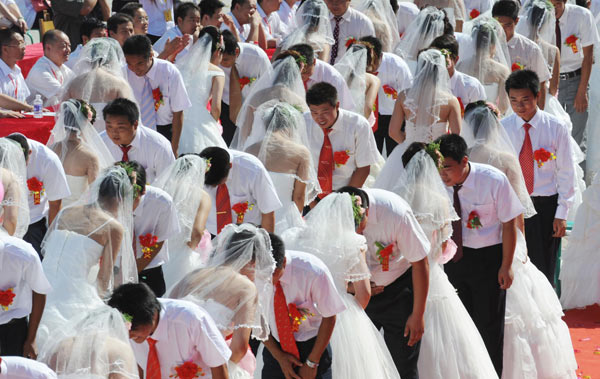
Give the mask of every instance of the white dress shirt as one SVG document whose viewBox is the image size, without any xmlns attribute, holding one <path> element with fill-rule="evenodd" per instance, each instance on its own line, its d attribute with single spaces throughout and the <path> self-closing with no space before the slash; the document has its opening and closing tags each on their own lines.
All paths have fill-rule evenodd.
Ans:
<svg viewBox="0 0 600 379">
<path fill-rule="evenodd" d="M 162 53 L 164 49 L 166 44 L 169 40 L 173 40 L 177 37 L 183 37 L 183 34 L 177 25 L 173 27 L 168 29 L 162 36 L 159 40 L 155 42 L 153 46 L 153 50 L 157 52 L 158 54 Z M 187 45 L 177 54 L 176 59 L 179 59 L 183 57 L 188 54 L 194 42 L 191 37 Z"/>
<path fill-rule="evenodd" d="M 338 100 L 342 109 L 352 110 L 356 107 L 350 91 L 342 75 L 330 64 L 319 59 L 315 59 L 315 67 L 313 73 L 307 82 L 307 90 L 313 85 L 320 82 L 327 82 L 336 88 L 338 95 Z"/>
<path fill-rule="evenodd" d="M 250 24 L 248 24 L 240 25 L 237 19 L 233 13 L 229 12 L 228 14 L 231 19 L 236 27 L 241 42 L 245 42 L 247 39 L 249 35 L 251 29 Z M 230 30 L 230 29 L 225 23 L 221 23 L 221 30 Z"/>
<path fill-rule="evenodd" d="M 257 11 L 261 18 L 261 22 L 264 30 L 265 36 L 267 41 L 272 40 L 276 41 L 278 44 L 282 37 L 286 35 L 286 27 L 281 21 L 277 12 L 273 12 L 268 16 L 257 2 Z"/>
<path fill-rule="evenodd" d="M 458 193 L 461 205 L 461 216 L 463 247 L 477 249 L 492 246 L 502 243 L 502 223 L 508 222 L 526 211 L 513 189 L 506 175 L 496 168 L 489 165 L 469 162 L 470 171 L 467 177 Z M 481 224 L 480 229 L 468 228 L 467 223 L 471 212 L 476 212 Z M 453 198 L 453 187 L 446 187 L 451 200 Z"/>
<path fill-rule="evenodd" d="M 350 157 L 346 163 L 340 166 L 334 165 L 333 176 L 333 190 L 348 185 L 351 177 L 356 169 L 374 164 L 378 161 L 379 155 L 373 133 L 369 123 L 363 116 L 353 112 L 340 109 L 337 119 L 331 128 L 332 130 L 329 134 L 329 138 L 332 146 L 333 152 L 345 151 Z M 324 138 L 324 134 L 321 128 L 312 118 L 310 112 L 305 112 L 304 116 L 307 127 L 307 131 L 309 143 L 309 148 L 311 152 L 316 171 L 318 171 L 318 166 L 319 158 Z"/>
<path fill-rule="evenodd" d="M 338 53 L 334 64 L 338 62 L 345 53 L 347 49 L 345 43 L 346 45 L 347 40 L 353 38 L 357 40 L 366 36 L 375 36 L 375 30 L 372 21 L 367 16 L 351 7 L 349 7 L 339 23 Z M 330 11 L 329 15 L 332 33 L 335 29 L 336 22 L 334 16 Z"/>
<path fill-rule="evenodd" d="M 138 126 L 136 134 L 131 144 L 131 148 L 128 152 L 128 156 L 129 160 L 134 160 L 140 163 L 146 169 L 147 179 L 149 184 L 175 161 L 170 143 L 166 138 L 157 132 L 142 126 Z M 120 147 L 112 142 L 105 131 L 101 131 L 100 135 L 103 141 L 112 155 L 115 161 L 121 161 L 123 156 L 123 152 Z"/>
<path fill-rule="evenodd" d="M 57 378 L 56 373 L 49 368 L 46 364 L 34 360 L 16 356 L 2 356 L 0 364 L 0 378 L 21 379 L 53 379 Z"/>
<path fill-rule="evenodd" d="M 180 231 L 177 211 L 171 196 L 160 188 L 147 185 L 145 194 L 143 195 L 139 204 L 133 212 L 134 220 L 136 255 L 137 258 L 142 258 L 143 254 L 139 237 L 148 234 L 158 237 L 158 242 L 164 242 L 160 251 L 148 265 L 145 269 L 150 269 L 160 266 L 169 260 L 168 244 L 167 240 L 177 235 Z"/>
<path fill-rule="evenodd" d="M 406 31 L 406 29 L 419 13 L 420 11 L 418 7 L 414 3 L 410 2 L 406 2 L 398 2 L 398 10 L 396 15 L 398 27 L 398 31 L 401 38 Z"/>
<path fill-rule="evenodd" d="M 150 337 L 157 341 L 156 345 L 161 371 L 161 378 L 168 378 L 176 375 L 175 368 L 187 361 L 192 361 L 202 369 L 204 374 L 203 378 L 212 378 L 210 367 L 217 367 L 227 363 L 231 355 L 231 351 L 215 323 L 204 309 L 188 301 L 183 300 L 158 298 L 161 305 L 158 325 Z M 140 344 L 130 341 L 138 365 L 145 370 L 148 358 L 149 346 L 146 341 Z"/>
<path fill-rule="evenodd" d="M 371 275 L 371 280 L 380 286 L 386 286 L 392 283 L 409 269 L 411 262 L 420 261 L 426 257 L 430 249 L 430 242 L 415 217 L 409 205 L 401 197 L 394 193 L 386 190 L 369 188 L 364 190 L 368 193 L 369 203 L 367 224 L 363 234 L 367 241 L 368 251 L 366 256 Z M 376 241 L 385 246 L 394 243 L 393 253 L 389 260 L 389 271 L 383 271 L 383 267 L 378 259 Z"/>
<path fill-rule="evenodd" d="M 21 71 L 20 67 L 16 64 L 12 70 L 0 57 L 0 94 L 4 94 L 23 102 L 30 96 L 30 92 Z"/>
<path fill-rule="evenodd" d="M 141 0 L 139 1 L 148 15 L 149 21 L 148 34 L 155 36 L 162 36 L 167 30 L 175 25 L 174 10 L 174 5 L 173 0 Z"/>
<path fill-rule="evenodd" d="M 78 44 L 75 50 L 74 50 L 70 53 L 69 58 L 64 64 L 65 65 L 72 70 L 75 66 L 80 57 L 80 55 L 83 49 L 83 45 L 82 44 Z"/>
<path fill-rule="evenodd" d="M 295 25 L 295 16 L 299 3 L 297 0 L 291 8 L 287 2 L 287 1 L 283 0 L 278 11 L 277 11 L 280 21 L 285 25 L 288 32 L 289 33 Z"/>
<path fill-rule="evenodd" d="M 296 341 L 307 341 L 317 336 L 323 317 L 331 317 L 343 312 L 346 308 L 336 288 L 329 270 L 325 264 L 314 255 L 298 251 L 286 250 L 286 268 L 280 280 L 287 304 L 293 303 L 300 309 L 306 310 L 307 319 L 300 324 L 299 329 L 294 335 Z M 270 303 L 269 324 L 272 336 L 279 342 L 279 337 L 275 317 L 273 302 Z"/>
<path fill-rule="evenodd" d="M 35 21 L 37 14 L 35 10 L 31 1 L 25 0 L 17 0 L 16 2 L 19 8 L 20 12 L 26 21 L 27 25 L 28 28 L 31 29 Z"/>
<path fill-rule="evenodd" d="M 560 72 L 563 73 L 571 72 L 581 68 L 583 60 L 583 48 L 598 43 L 600 40 L 594 19 L 591 13 L 588 9 L 572 4 L 565 4 L 565 9 L 559 21 L 561 31 Z M 565 44 L 566 39 L 573 35 L 577 38 L 576 43 L 576 52 L 569 46 Z"/>
<path fill-rule="evenodd" d="M 575 177 L 574 164 L 571 151 L 570 138 L 568 127 L 559 119 L 543 111 L 538 109 L 535 115 L 529 122 L 532 126 L 529 131 L 533 151 L 543 148 L 555 155 L 556 159 L 546 161 L 541 168 L 534 161 L 534 189 L 530 196 L 551 196 L 558 193 L 558 205 L 555 218 L 566 219 L 569 209 L 573 203 L 575 191 Z M 500 120 L 516 151 L 520 153 L 525 136 L 524 121 L 514 113 Z"/>
<path fill-rule="evenodd" d="M 30 95 L 27 100 L 28 103 L 32 104 L 37 94 L 40 94 L 45 106 L 54 106 L 60 103 L 58 96 L 66 83 L 67 83 L 76 75 L 65 65 L 58 66 L 45 56 L 39 58 L 31 69 L 26 80 L 27 85 L 30 91 Z"/>
<path fill-rule="evenodd" d="M 412 85 L 413 76 L 408 66 L 404 60 L 395 54 L 384 52 L 383 54 L 381 63 L 377 71 L 377 76 L 380 80 L 381 84 L 378 94 L 378 110 L 381 115 L 392 115 L 395 103 L 393 96 L 385 93 L 384 86 L 389 86 L 398 94 L 404 90 L 410 88 Z"/>
<path fill-rule="evenodd" d="M 466 12 L 467 20 L 477 17 L 476 14 L 479 15 L 491 10 L 495 1 L 491 0 L 464 0 L 464 4 Z M 478 13 L 472 13 L 474 9 Z"/>
<path fill-rule="evenodd" d="M 231 206 L 241 202 L 247 202 L 254 207 L 251 211 L 250 208 L 244 216 L 244 222 L 251 223 L 258 225 L 261 224 L 261 214 L 273 212 L 282 207 L 282 203 L 279 199 L 275 188 L 271 178 L 261 161 L 253 155 L 235 150 L 229 150 L 230 157 L 232 166 L 229 173 L 226 183 L 229 193 Z M 216 186 L 205 186 L 205 189 L 211 197 L 213 206 L 206 222 L 206 229 L 215 236 L 217 234 L 216 213 Z M 238 215 L 232 210 L 232 220 L 235 224 Z"/>
<path fill-rule="evenodd" d="M 30 223 L 32 224 L 47 216 L 49 207 L 48 201 L 54 201 L 64 199 L 70 196 L 71 194 L 62 164 L 58 156 L 50 149 L 44 145 L 31 139 L 27 139 L 30 150 L 29 159 L 27 165 L 27 179 L 36 178 L 43 183 L 43 190 L 40 195 L 39 204 L 35 204 L 35 197 L 33 192 L 29 191 L 28 198 L 30 217 Z"/>
<path fill-rule="evenodd" d="M 463 109 L 470 103 L 482 100 L 486 100 L 487 96 L 484 88 L 478 79 L 458 71 L 455 68 L 454 74 L 450 79 L 451 92 L 459 101 L 462 105 Z"/>
<path fill-rule="evenodd" d="M 514 71 L 513 65 L 522 65 L 524 69 L 528 69 L 534 71 L 538 76 L 540 82 L 548 81 L 551 77 L 546 61 L 538 44 L 523 36 L 515 32 L 513 36 L 507 43 L 510 59 L 511 71 Z"/>
<path fill-rule="evenodd" d="M 260 76 L 271 70 L 271 63 L 265 51 L 255 44 L 239 42 L 238 44 L 240 51 L 235 63 L 240 79 L 246 77 L 253 81 L 242 88 L 242 96 L 243 98 L 248 95 L 253 85 Z M 223 70 L 225 74 L 225 83 L 222 98 L 223 102 L 229 105 L 230 100 L 229 95 L 229 91 L 231 68 L 220 66 Z"/>
<path fill-rule="evenodd" d="M 191 103 L 188 96 L 181 74 L 175 65 L 168 61 L 156 58 L 153 58 L 154 61 L 152 66 L 145 76 L 139 77 L 127 67 L 127 79 L 132 88 L 135 97 L 138 104 L 143 104 L 143 94 L 145 83 L 145 77 L 148 77 L 152 89 L 160 88 L 163 98 L 164 103 L 159 108 L 156 113 L 157 125 L 167 125 L 172 123 L 172 113 L 182 111 L 191 107 Z"/>
<path fill-rule="evenodd" d="M 39 256 L 30 244 L 21 239 L 3 234 L 0 238 L 0 290 L 5 291 L 12 288 L 14 294 L 13 303 L 5 310 L 0 309 L 0 325 L 6 324 L 13 319 L 18 319 L 30 315 L 32 308 L 32 291 L 41 294 L 46 294 L 50 292 L 52 288 L 44 273 Z"/>
</svg>

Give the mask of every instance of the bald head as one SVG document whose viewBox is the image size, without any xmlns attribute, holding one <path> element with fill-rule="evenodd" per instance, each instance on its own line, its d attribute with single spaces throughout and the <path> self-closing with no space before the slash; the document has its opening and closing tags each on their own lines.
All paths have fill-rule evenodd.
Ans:
<svg viewBox="0 0 600 379">
<path fill-rule="evenodd" d="M 70 41 L 67 35 L 59 30 L 55 29 L 47 32 L 43 35 L 42 42 L 45 56 L 58 66 L 60 66 L 67 61 L 71 50 Z"/>
</svg>

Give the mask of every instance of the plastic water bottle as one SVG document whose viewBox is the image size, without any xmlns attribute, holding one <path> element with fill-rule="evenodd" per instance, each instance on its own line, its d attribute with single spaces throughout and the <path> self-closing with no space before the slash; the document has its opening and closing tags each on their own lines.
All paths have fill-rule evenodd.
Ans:
<svg viewBox="0 0 600 379">
<path fill-rule="evenodd" d="M 43 106 L 43 102 L 40 94 L 37 94 L 33 103 L 33 108 L 34 118 L 42 118 L 43 116 L 43 110 L 42 112 Z"/>
</svg>

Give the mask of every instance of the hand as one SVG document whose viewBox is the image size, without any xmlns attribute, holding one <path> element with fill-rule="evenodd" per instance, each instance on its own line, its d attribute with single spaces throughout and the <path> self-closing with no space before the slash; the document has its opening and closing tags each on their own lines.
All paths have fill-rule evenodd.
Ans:
<svg viewBox="0 0 600 379">
<path fill-rule="evenodd" d="M 35 341 L 30 341 L 26 340 L 23 346 L 23 357 L 35 360 L 37 359 L 37 354 L 35 346 Z"/>
<path fill-rule="evenodd" d="M 28 28 L 27 29 L 27 24 L 23 18 L 22 17 L 16 20 L 18 21 L 15 24 L 19 29 L 25 33 L 26 32 Z"/>
<path fill-rule="evenodd" d="M 419 317 L 413 314 L 411 314 L 408 319 L 405 327 L 404 336 L 405 337 L 409 336 L 409 340 L 407 344 L 408 346 L 412 346 L 419 342 L 423 335 L 424 331 L 424 324 L 425 324 L 423 316 Z"/>
<path fill-rule="evenodd" d="M 553 237 L 558 237 L 556 238 L 564 237 L 566 233 L 566 220 L 555 218 L 553 222 L 553 230 L 554 232 Z"/>
<path fill-rule="evenodd" d="M 499 269 L 498 276 L 498 281 L 501 289 L 505 289 L 505 290 L 510 288 L 512 284 L 514 276 L 513 274 L 512 267 L 507 268 L 503 266 Z"/>
<path fill-rule="evenodd" d="M 383 292 L 385 287 L 376 285 L 376 283 L 372 282 L 370 282 L 371 288 L 371 294 L 372 296 L 377 295 Z"/>
<path fill-rule="evenodd" d="M 223 14 L 222 19 L 223 17 L 223 23 L 228 27 L 233 30 L 235 27 L 235 26 L 231 17 L 227 14 Z"/>
<path fill-rule="evenodd" d="M 0 110 L 0 118 L 24 118 L 24 114 L 23 116 L 20 112 L 17 112 L 9 110 Z"/>
<path fill-rule="evenodd" d="M 303 378 L 294 372 L 294 367 L 302 367 L 303 365 L 296 357 L 290 354 L 286 353 L 282 351 L 279 357 L 276 358 L 279 364 L 286 379 L 301 379 Z"/>
<path fill-rule="evenodd" d="M 163 54 L 167 57 L 171 55 L 175 54 L 182 50 L 184 46 L 183 43 L 183 37 L 178 36 L 172 39 L 168 39 L 161 54 L 162 56 Z"/>
<path fill-rule="evenodd" d="M 299 374 L 302 379 L 313 379 L 316 377 L 317 373 L 317 367 L 313 368 L 308 367 L 307 365 L 303 365 L 300 369 L 298 374 Z"/>
<path fill-rule="evenodd" d="M 575 98 L 574 103 L 575 110 L 578 112 L 584 112 L 587 110 L 588 106 L 588 96 L 587 91 L 582 92 L 578 91 Z"/>
<path fill-rule="evenodd" d="M 261 22 L 261 18 L 258 12 L 256 11 L 251 15 L 250 20 L 251 27 L 252 26 L 258 26 Z"/>
</svg>

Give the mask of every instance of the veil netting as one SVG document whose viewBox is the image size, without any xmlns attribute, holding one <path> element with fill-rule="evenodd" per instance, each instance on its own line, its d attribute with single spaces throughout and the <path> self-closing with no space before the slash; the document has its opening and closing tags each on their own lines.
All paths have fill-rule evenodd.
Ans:
<svg viewBox="0 0 600 379">
<path fill-rule="evenodd" d="M 29 191 L 26 183 L 27 179 L 27 169 L 24 155 L 20 145 L 14 141 L 6 138 L 0 138 L 0 170 L 1 178 L 4 189 L 4 196 L 1 202 L 2 208 L 3 223 L 7 223 L 14 224 L 14 236 L 20 238 L 24 236 L 28 229 L 30 220 L 28 199 Z"/>
<path fill-rule="evenodd" d="M 284 37 L 279 46 L 281 51 L 287 50 L 294 45 L 302 43 L 310 44 L 316 54 L 329 49 L 334 43 L 333 35 L 329 18 L 329 10 L 323 0 L 306 0 L 301 3 L 296 12 L 294 30 Z"/>
</svg>

